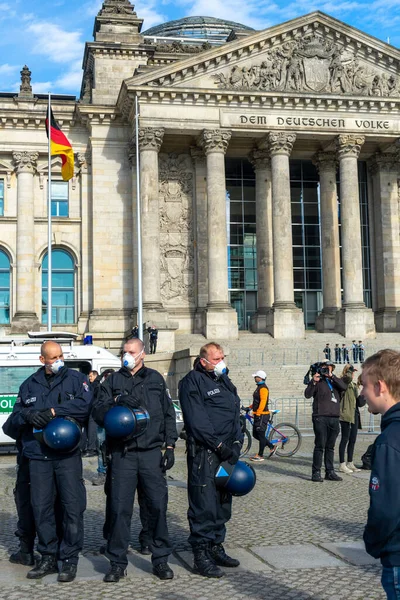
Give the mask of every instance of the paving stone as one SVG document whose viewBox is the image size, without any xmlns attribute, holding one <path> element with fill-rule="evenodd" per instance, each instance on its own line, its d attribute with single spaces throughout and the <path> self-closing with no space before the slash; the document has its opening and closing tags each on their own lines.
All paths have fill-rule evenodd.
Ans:
<svg viewBox="0 0 400 600">
<path fill-rule="evenodd" d="M 369 481 L 371 473 L 370 471 L 363 471 L 365 470 L 358 472 L 352 474 L 353 477 L 358 479 L 367 480 Z"/>
<path fill-rule="evenodd" d="M 320 543 L 319 546 L 327 550 L 341 559 L 345 560 L 355 565 L 359 566 L 373 564 L 380 565 L 379 561 L 366 553 L 364 543 L 361 541 L 355 541 L 356 542 L 327 543 Z"/>
<path fill-rule="evenodd" d="M 326 567 L 338 567 L 344 564 L 340 561 L 319 548 L 310 544 L 293 544 L 295 545 L 263 546 L 252 546 L 250 550 L 260 557 L 273 567 L 279 569 L 306 569 L 311 567 L 315 568 Z"/>
</svg>

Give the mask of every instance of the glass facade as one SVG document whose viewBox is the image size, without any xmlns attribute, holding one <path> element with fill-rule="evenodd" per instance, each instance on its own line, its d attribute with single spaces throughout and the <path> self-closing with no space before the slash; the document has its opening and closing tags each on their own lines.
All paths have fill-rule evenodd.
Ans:
<svg viewBox="0 0 400 600">
<path fill-rule="evenodd" d="M 51 212 L 52 216 L 57 217 L 69 217 L 68 194 L 69 189 L 68 186 L 68 182 L 60 181 L 51 181 Z"/>
<path fill-rule="evenodd" d="M 58 249 L 52 250 L 52 324 L 71 324 L 75 322 L 75 267 L 74 262 L 70 254 L 65 251 Z M 42 263 L 42 322 L 47 323 L 48 283 L 48 257 L 46 253 Z"/>
<path fill-rule="evenodd" d="M 230 294 L 230 302 L 237 312 L 239 329 L 248 329 L 251 315 L 255 313 L 257 308 L 257 268 L 256 245 L 256 214 L 255 191 L 255 175 L 251 165 L 247 160 L 226 158 L 227 216 L 228 229 L 227 233 L 228 243 L 228 282 Z"/>
<path fill-rule="evenodd" d="M 10 262 L 8 255 L 5 252 L 0 250 L 0 324 L 8 324 L 10 321 Z"/>
<path fill-rule="evenodd" d="M 239 329 L 248 329 L 251 315 L 257 310 L 257 262 L 256 251 L 255 174 L 248 160 L 226 158 L 226 172 L 228 240 L 228 279 L 231 305 L 237 310 Z M 294 295 L 296 305 L 303 310 L 305 327 L 314 330 L 316 318 L 323 308 L 321 235 L 320 228 L 320 192 L 318 171 L 310 160 L 290 160 L 291 209 L 292 219 Z M 362 161 L 358 162 L 359 181 L 364 293 L 364 300 L 367 306 L 371 308 L 371 281 L 368 212 L 367 177 L 366 163 Z M 340 223 L 340 178 L 337 174 L 339 237 L 341 248 Z"/>
<path fill-rule="evenodd" d="M 290 167 L 291 203 L 292 220 L 293 254 L 294 294 L 296 305 L 303 310 L 306 328 L 314 328 L 317 315 L 322 309 L 322 268 L 320 236 L 320 213 L 319 176 L 316 168 L 311 161 L 291 160 Z"/>
</svg>

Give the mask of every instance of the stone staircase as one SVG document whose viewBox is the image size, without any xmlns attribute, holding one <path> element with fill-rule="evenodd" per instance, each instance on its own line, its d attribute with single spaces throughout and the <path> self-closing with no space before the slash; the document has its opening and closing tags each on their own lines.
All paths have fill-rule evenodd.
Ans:
<svg viewBox="0 0 400 600">
<path fill-rule="evenodd" d="M 255 387 L 252 373 L 259 369 L 263 369 L 267 374 L 267 380 L 272 398 L 303 398 L 304 390 L 303 378 L 312 363 L 325 359 L 322 351 L 328 341 L 331 348 L 337 343 L 341 346 L 344 342 L 351 348 L 351 340 L 346 340 L 338 334 L 321 334 L 313 332 L 307 332 L 304 339 L 282 340 L 276 340 L 265 334 L 254 334 L 247 332 L 240 332 L 238 340 L 219 340 L 227 355 L 226 361 L 229 367 L 232 380 L 238 388 L 238 392 L 245 404 L 251 399 Z M 376 334 L 376 338 L 363 340 L 366 356 L 370 355 L 383 348 L 392 348 L 400 351 L 400 334 Z M 176 351 L 190 348 L 190 355 L 195 357 L 201 346 L 207 342 L 204 336 L 196 334 L 190 335 L 176 335 Z M 336 366 L 336 373 L 340 375 L 342 370 L 341 364 Z M 350 351 L 350 362 L 353 357 Z M 332 350 L 332 360 L 334 355 Z"/>
</svg>

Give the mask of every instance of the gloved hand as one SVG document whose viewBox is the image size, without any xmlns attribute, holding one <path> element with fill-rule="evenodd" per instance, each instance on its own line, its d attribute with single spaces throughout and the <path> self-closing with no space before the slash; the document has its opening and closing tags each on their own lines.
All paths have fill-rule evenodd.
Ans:
<svg viewBox="0 0 400 600">
<path fill-rule="evenodd" d="M 218 453 L 220 457 L 222 462 L 229 460 L 233 455 L 233 453 L 232 449 L 228 446 L 226 444 L 222 443 L 217 449 L 217 453 Z"/>
<path fill-rule="evenodd" d="M 117 401 L 120 405 L 125 406 L 131 409 L 136 409 L 141 407 L 141 401 L 137 398 L 131 395 L 123 394 L 121 394 L 121 395 L 117 397 Z"/>
<path fill-rule="evenodd" d="M 51 408 L 47 409 L 44 409 L 40 411 L 33 409 L 28 409 L 24 416 L 25 420 L 36 428 L 41 429 L 47 425 L 54 417 Z"/>
<path fill-rule="evenodd" d="M 241 450 L 241 445 L 238 443 L 234 443 L 232 447 L 232 455 L 230 459 L 228 459 L 228 461 L 231 465 L 235 465 L 238 461 L 240 456 Z"/>
<path fill-rule="evenodd" d="M 167 447 L 163 455 L 162 455 L 160 464 L 162 472 L 164 473 L 168 470 L 172 468 L 175 462 L 174 448 L 169 448 Z"/>
</svg>

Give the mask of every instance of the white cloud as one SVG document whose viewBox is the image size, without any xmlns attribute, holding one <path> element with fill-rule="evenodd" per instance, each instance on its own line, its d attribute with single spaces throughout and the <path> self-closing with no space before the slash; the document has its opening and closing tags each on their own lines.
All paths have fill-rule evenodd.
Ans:
<svg viewBox="0 0 400 600">
<path fill-rule="evenodd" d="M 58 63 L 65 63 L 78 58 L 83 56 L 84 44 L 81 40 L 82 33 L 79 31 L 67 31 L 55 24 L 43 21 L 33 23 L 27 27 L 27 31 L 35 37 L 32 41 L 32 53 L 43 55 L 50 61 Z"/>
<path fill-rule="evenodd" d="M 44 94 L 48 92 L 52 91 L 53 87 L 54 87 L 52 82 L 48 81 L 46 82 L 32 82 L 32 86 L 33 94 Z"/>
<path fill-rule="evenodd" d="M 54 86 L 55 89 L 58 90 L 76 95 L 80 90 L 82 79 L 83 72 L 82 70 L 81 61 L 79 60 L 70 65 L 69 70 L 63 74 L 55 81 Z"/>
<path fill-rule="evenodd" d="M 0 65 L 0 75 L 10 75 L 18 71 L 19 67 L 11 65 L 10 65 L 7 63 Z"/>
</svg>

